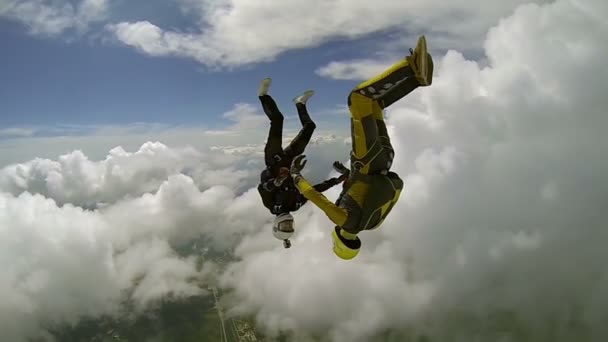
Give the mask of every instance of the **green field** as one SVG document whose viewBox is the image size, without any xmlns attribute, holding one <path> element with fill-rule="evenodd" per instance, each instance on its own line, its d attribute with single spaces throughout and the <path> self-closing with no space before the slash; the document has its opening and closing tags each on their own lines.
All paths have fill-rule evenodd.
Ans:
<svg viewBox="0 0 608 342">
<path fill-rule="evenodd" d="M 150 311 L 133 319 L 124 318 L 120 320 L 106 319 L 86 320 L 73 327 L 62 327 L 56 330 L 54 334 L 58 341 L 72 341 L 76 342 L 85 341 L 139 341 L 178 342 L 221 341 L 220 332 L 220 324 L 217 311 L 214 307 L 214 301 L 212 296 L 191 297 L 184 301 L 163 303 L 158 309 Z"/>
</svg>

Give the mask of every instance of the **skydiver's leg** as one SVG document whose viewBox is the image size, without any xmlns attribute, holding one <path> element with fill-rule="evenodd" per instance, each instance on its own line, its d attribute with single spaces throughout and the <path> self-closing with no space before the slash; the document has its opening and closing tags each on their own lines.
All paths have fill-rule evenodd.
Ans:
<svg viewBox="0 0 608 342">
<path fill-rule="evenodd" d="M 283 153 L 282 146 L 283 116 L 273 98 L 267 94 L 270 83 L 270 79 L 264 79 L 260 86 L 259 97 L 263 110 L 270 120 L 270 127 L 267 141 L 264 149 L 265 157 L 265 162 L 267 166 L 275 165 L 277 161 L 275 156 L 279 156 Z"/>
<path fill-rule="evenodd" d="M 275 165 L 277 161 L 276 158 L 282 154 L 282 142 L 283 120 L 283 116 L 278 109 L 273 99 L 268 95 L 264 95 L 259 97 L 265 112 L 270 120 L 270 128 L 264 151 L 265 155 L 265 162 L 267 166 Z"/>
<path fill-rule="evenodd" d="M 425 37 L 421 36 L 418 41 L 415 50 L 408 56 L 396 63 L 380 74 L 360 84 L 353 90 L 364 96 L 377 100 L 382 109 L 385 109 L 420 86 L 429 86 L 432 82 L 433 64 L 432 57 L 428 54 Z"/>
<path fill-rule="evenodd" d="M 378 131 L 378 135 L 383 149 L 383 153 L 384 153 L 387 160 L 386 164 L 386 170 L 388 171 L 392 165 L 393 160 L 394 156 L 394 152 L 387 129 L 382 113 L 381 111 L 379 117 L 376 112 L 374 116 L 375 121 Z M 373 165 L 371 168 L 374 169 Z"/>
<path fill-rule="evenodd" d="M 298 113 L 299 118 L 302 124 L 302 128 L 297 135 L 285 149 L 285 156 L 294 157 L 303 153 L 311 138 L 316 127 L 316 125 L 311 119 L 306 107 L 306 102 L 314 93 L 311 89 L 302 95 L 295 98 L 294 99 Z"/>
<path fill-rule="evenodd" d="M 376 100 L 362 95 L 356 91 L 352 91 L 348 98 L 348 104 L 351 115 L 351 135 L 352 141 L 351 164 L 351 170 L 365 174 L 371 173 L 375 170 L 370 169 L 370 163 L 377 158 L 382 151 L 382 147 L 379 140 L 379 132 L 375 117 L 382 114 L 382 109 Z"/>
<path fill-rule="evenodd" d="M 411 55 L 398 62 L 379 75 L 358 85 L 350 94 L 348 100 L 349 109 L 351 113 L 351 129 L 352 141 L 351 168 L 365 174 L 375 173 L 389 170 L 394 156 L 394 152 L 390 142 L 383 115 L 383 110 L 408 94 L 421 85 L 431 85 L 433 65 L 431 56 L 426 52 L 426 41 L 421 37 L 416 48 Z"/>
</svg>

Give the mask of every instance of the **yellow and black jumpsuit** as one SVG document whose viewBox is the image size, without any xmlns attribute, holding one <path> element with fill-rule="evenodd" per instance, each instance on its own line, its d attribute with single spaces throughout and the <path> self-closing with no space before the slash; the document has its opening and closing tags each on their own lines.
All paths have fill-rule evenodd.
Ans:
<svg viewBox="0 0 608 342">
<path fill-rule="evenodd" d="M 377 76 L 360 84 L 351 91 L 348 97 L 348 104 L 351 115 L 351 128 L 352 144 L 350 177 L 344 184 L 343 191 L 335 204 L 313 188 L 307 180 L 302 177 L 296 178 L 296 186 L 303 195 L 325 212 L 329 219 L 337 225 L 336 230 L 340 229 L 353 236 L 363 230 L 373 229 L 380 225 L 398 199 L 403 185 L 397 174 L 390 171 L 394 153 L 384 120 L 383 110 L 411 92 L 421 85 L 420 76 L 412 65 L 416 60 L 408 56 Z M 429 71 L 432 76 L 432 60 L 424 48 Z M 428 76 L 427 77 L 425 86 L 430 84 Z M 384 177 L 374 177 L 380 174 Z"/>
</svg>

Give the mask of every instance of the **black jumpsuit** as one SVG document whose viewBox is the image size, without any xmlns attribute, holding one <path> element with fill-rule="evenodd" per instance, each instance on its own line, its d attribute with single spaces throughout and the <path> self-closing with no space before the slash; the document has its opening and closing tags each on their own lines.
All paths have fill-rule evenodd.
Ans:
<svg viewBox="0 0 608 342">
<path fill-rule="evenodd" d="M 264 111 L 270 120 L 270 129 L 264 152 L 266 169 L 261 172 L 258 190 L 265 206 L 272 214 L 277 215 L 298 210 L 307 200 L 296 188 L 291 177 L 287 177 L 280 187 L 276 187 L 273 182 L 277 176 L 281 167 L 290 168 L 293 158 L 303 153 L 311 138 L 316 126 L 310 117 L 305 104 L 301 103 L 296 103 L 299 118 L 303 127 L 288 146 L 283 149 L 282 145 L 283 117 L 274 100 L 270 95 L 259 96 Z M 341 178 L 333 178 L 314 186 L 317 191 L 322 192 L 341 182 Z"/>
</svg>

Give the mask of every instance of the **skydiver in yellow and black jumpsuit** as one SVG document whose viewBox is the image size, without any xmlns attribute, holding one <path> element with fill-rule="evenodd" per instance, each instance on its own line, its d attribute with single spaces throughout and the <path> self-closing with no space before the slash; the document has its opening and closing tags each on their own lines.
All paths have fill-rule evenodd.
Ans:
<svg viewBox="0 0 608 342">
<path fill-rule="evenodd" d="M 307 180 L 302 177 L 301 171 L 306 162 L 305 156 L 299 156 L 293 159 L 290 171 L 296 186 L 303 196 L 319 207 L 336 226 L 332 234 L 334 243 L 333 252 L 342 259 L 352 259 L 359 253 L 361 242 L 357 235 L 361 231 L 374 229 L 380 226 L 398 200 L 404 183 L 398 175 L 390 170 L 394 156 L 394 153 L 383 117 L 383 110 L 419 87 L 432 84 L 433 60 L 427 50 L 425 37 L 421 35 L 415 49 L 406 57 L 375 77 L 360 84 L 351 91 L 348 97 L 348 104 L 351 115 L 351 133 L 352 137 L 351 170 L 334 165 L 337 170 L 342 169 L 342 174 L 348 174 L 348 178 L 343 185 L 343 190 L 335 204 L 330 201 L 322 194 L 314 189 Z"/>
</svg>

